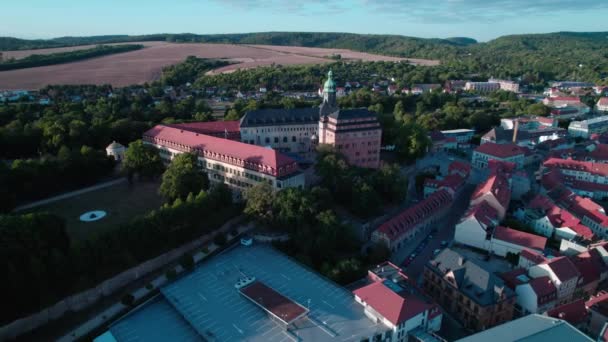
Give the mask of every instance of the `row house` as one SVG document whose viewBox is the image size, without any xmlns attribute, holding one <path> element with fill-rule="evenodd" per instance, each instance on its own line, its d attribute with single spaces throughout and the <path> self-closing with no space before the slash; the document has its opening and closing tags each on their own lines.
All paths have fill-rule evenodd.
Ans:
<svg viewBox="0 0 608 342">
<path fill-rule="evenodd" d="M 511 289 L 513 289 L 517 295 L 516 304 L 516 310 L 519 315 L 525 315 L 539 313 L 543 313 L 555 307 L 557 300 L 557 290 L 550 278 L 546 276 L 535 278 L 529 277 L 525 268 L 518 268 L 514 270 L 499 275 Z"/>
<path fill-rule="evenodd" d="M 566 185 L 579 195 L 602 199 L 608 196 L 608 164 L 602 163 L 596 163 L 569 159 L 549 158 L 543 164 L 543 171 L 548 170 L 556 170 L 560 172 Z"/>
<path fill-rule="evenodd" d="M 513 81 L 509 80 L 495 79 L 492 78 L 488 80 L 488 82 L 493 83 L 498 83 L 499 85 L 499 89 L 505 91 L 518 93 L 520 90 L 520 86 L 518 82 Z"/>
<path fill-rule="evenodd" d="M 489 160 L 493 160 L 505 162 L 510 162 L 515 164 L 517 168 L 523 168 L 526 156 L 526 152 L 523 148 L 513 144 L 499 144 L 491 142 L 488 142 L 481 145 L 473 151 L 472 164 L 475 169 L 487 169 Z"/>
<path fill-rule="evenodd" d="M 419 202 L 415 205 L 406 209 L 378 227 L 372 234 L 372 241 L 378 243 L 384 243 L 394 253 L 406 245 L 412 239 L 419 234 L 427 230 L 441 221 L 448 212 L 453 202 L 453 197 L 447 190 L 441 190 L 432 194 L 427 198 Z"/>
<path fill-rule="evenodd" d="M 201 122 L 197 122 L 174 124 L 167 124 L 166 126 L 197 133 L 237 141 L 241 141 L 240 126 L 239 120 L 232 121 L 219 121 Z"/>
<path fill-rule="evenodd" d="M 423 287 L 426 293 L 432 297 L 447 311 L 456 317 L 468 329 L 476 331 L 484 330 L 511 320 L 513 315 L 516 298 L 515 292 L 505 285 L 504 281 L 491 272 L 460 254 L 450 249 L 446 248 L 424 266 Z"/>
<path fill-rule="evenodd" d="M 388 261 L 368 271 L 368 284 L 353 291 L 355 301 L 363 306 L 365 314 L 373 321 L 384 325 L 390 329 L 385 335 L 383 341 L 405 342 L 410 340 L 409 334 L 415 331 L 421 331 L 433 334 L 441 329 L 442 313 L 440 308 L 416 293 L 409 281 L 401 269 Z"/>
<path fill-rule="evenodd" d="M 548 238 L 554 238 L 560 240 L 564 239 L 568 240 L 577 239 L 592 240 L 594 235 L 590 228 L 581 223 L 579 219 L 567 210 L 559 207 L 549 197 L 538 193 L 528 204 L 526 208 L 517 215 L 519 219 L 528 224 L 533 228 L 535 233 L 539 234 Z"/>
<path fill-rule="evenodd" d="M 550 278 L 557 290 L 557 300 L 558 304 L 570 302 L 574 295 L 575 291 L 579 285 L 580 273 L 572 261 L 567 256 L 559 256 L 551 259 L 543 263 L 532 266 L 528 269 L 528 273 L 531 277 L 536 278 L 545 276 Z"/>
<path fill-rule="evenodd" d="M 565 97 L 560 96 L 556 97 L 550 97 L 546 98 L 541 102 L 547 106 L 552 107 L 559 107 L 571 105 L 576 105 L 581 104 L 580 98 L 578 97 Z"/>
<path fill-rule="evenodd" d="M 501 85 L 499 83 L 495 82 L 474 82 L 468 81 L 470 82 L 466 82 L 464 89 L 466 91 L 470 91 L 480 93 L 487 93 L 497 91 L 501 89 Z"/>
<path fill-rule="evenodd" d="M 444 177 L 440 177 L 433 179 L 427 178 L 424 183 L 424 198 L 426 198 L 436 191 L 442 190 L 446 190 L 451 193 L 453 197 L 457 197 L 465 186 L 471 170 L 470 165 L 457 161 L 453 161 L 448 167 L 448 174 Z"/>
<path fill-rule="evenodd" d="M 143 139 L 144 144 L 153 146 L 158 149 L 161 157 L 165 163 L 169 163 L 177 155 L 183 153 L 195 153 L 198 157 L 199 168 L 206 173 L 212 182 L 225 183 L 237 193 L 260 183 L 268 183 L 275 189 L 293 187 L 304 188 L 304 177 L 295 160 L 274 150 L 199 133 L 195 131 L 162 125 L 157 125 L 143 134 Z"/>
<path fill-rule="evenodd" d="M 581 330 L 584 330 L 587 324 L 588 318 L 588 312 L 586 308 L 584 299 L 577 299 L 577 300 L 557 306 L 546 313 L 548 317 L 558 318 L 566 321 L 575 327 Z"/>
</svg>

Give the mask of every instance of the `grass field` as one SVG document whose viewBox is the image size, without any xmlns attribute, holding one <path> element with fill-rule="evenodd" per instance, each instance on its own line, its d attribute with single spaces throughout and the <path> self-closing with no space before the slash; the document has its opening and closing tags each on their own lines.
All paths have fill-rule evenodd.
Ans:
<svg viewBox="0 0 608 342">
<path fill-rule="evenodd" d="M 27 211 L 46 211 L 65 218 L 68 233 L 73 240 L 83 240 L 94 235 L 113 229 L 122 223 L 127 222 L 136 216 L 157 208 L 162 204 L 162 200 L 158 192 L 159 182 L 136 183 L 130 186 L 127 181 L 119 184 L 66 199 L 32 209 Z M 83 213 L 94 210 L 102 210 L 107 212 L 107 216 L 99 221 L 89 222 L 82 222 L 79 218 Z"/>
</svg>

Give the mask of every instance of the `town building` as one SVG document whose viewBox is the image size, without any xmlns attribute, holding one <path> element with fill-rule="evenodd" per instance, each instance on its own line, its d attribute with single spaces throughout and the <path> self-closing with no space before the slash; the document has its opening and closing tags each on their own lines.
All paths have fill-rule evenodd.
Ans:
<svg viewBox="0 0 608 342">
<path fill-rule="evenodd" d="M 518 268 L 514 270 L 500 274 L 500 276 L 510 288 L 514 290 L 517 295 L 516 305 L 515 309 L 519 315 L 524 315 L 538 313 L 543 313 L 555 307 L 557 296 L 557 291 L 550 278 L 546 277 L 532 278 L 528 276 L 526 268 Z"/>
<path fill-rule="evenodd" d="M 602 163 L 596 163 L 569 159 L 549 158 L 543 164 L 543 168 L 542 172 L 547 172 L 556 171 L 561 175 L 565 185 L 579 195 L 597 199 L 602 199 L 608 196 L 608 164 Z"/>
<path fill-rule="evenodd" d="M 569 120 L 585 116 L 590 113 L 590 108 L 586 104 L 580 103 L 575 103 L 573 104 L 560 106 L 551 108 L 550 112 L 550 116 L 558 120 Z"/>
<path fill-rule="evenodd" d="M 562 127 L 540 126 L 538 128 L 526 129 L 517 125 L 515 129 L 506 129 L 500 126 L 492 129 L 486 133 L 481 138 L 481 144 L 489 143 L 487 142 L 502 144 L 513 143 L 522 146 L 530 147 L 532 148 L 543 142 L 557 139 L 565 137 L 568 133 Z"/>
<path fill-rule="evenodd" d="M 471 141 L 475 134 L 475 130 L 471 129 L 454 129 L 452 130 L 442 130 L 441 132 L 447 139 L 454 138 L 456 141 L 458 148 L 469 148 Z"/>
<path fill-rule="evenodd" d="M 476 82 L 468 81 L 470 82 L 466 82 L 464 89 L 465 91 L 469 91 L 481 93 L 487 93 L 497 91 L 501 89 L 501 85 L 499 83 L 495 82 Z"/>
<path fill-rule="evenodd" d="M 439 176 L 433 179 L 429 178 L 425 179 L 423 191 L 424 195 L 424 199 L 437 191 L 441 190 L 445 190 L 451 193 L 454 198 L 459 195 L 466 184 L 470 174 L 470 165 L 455 161 L 448 166 L 448 174 L 445 176 Z"/>
<path fill-rule="evenodd" d="M 304 187 L 304 175 L 300 170 L 295 160 L 273 149 L 247 144 L 232 140 L 220 138 L 191 131 L 184 127 L 182 129 L 163 125 L 157 125 L 143 134 L 143 143 L 158 148 L 161 157 L 165 163 L 169 163 L 175 155 L 188 152 L 197 154 L 200 169 L 208 175 L 211 182 L 225 183 L 238 193 L 259 183 L 268 183 L 275 189 L 280 189 L 292 187 Z"/>
<path fill-rule="evenodd" d="M 602 330 L 608 323 L 608 292 L 602 291 L 596 295 L 592 296 L 589 300 L 585 302 L 585 306 L 589 313 L 589 317 L 587 330 L 591 336 L 596 336 L 601 337 Z"/>
<path fill-rule="evenodd" d="M 491 206 L 497 211 L 499 220 L 505 219 L 504 218 L 508 209 L 511 196 L 511 191 L 509 181 L 505 174 L 498 172 L 494 172 L 489 176 L 487 180 L 479 184 L 472 195 L 470 202 L 472 206 L 476 205 L 483 201 L 487 202 Z"/>
<path fill-rule="evenodd" d="M 559 305 L 547 311 L 547 316 L 564 320 L 566 321 L 578 329 L 583 330 L 585 329 L 587 324 L 588 318 L 588 313 L 586 308 L 584 299 L 578 299 L 571 302 Z"/>
<path fill-rule="evenodd" d="M 330 70 L 322 91 L 323 101 L 319 108 L 267 109 L 260 109 L 247 112 L 240 121 L 240 133 L 242 142 L 259 146 L 270 147 L 284 153 L 294 153 L 305 159 L 313 159 L 317 144 L 325 144 L 333 146 L 346 157 L 347 161 L 352 165 L 368 168 L 378 168 L 380 164 L 380 149 L 382 130 L 375 113 L 363 108 L 357 109 L 340 109 L 337 104 L 337 88 Z"/>
<path fill-rule="evenodd" d="M 365 313 L 372 321 L 380 323 L 389 328 L 393 333 L 382 341 L 409 341 L 408 335 L 416 331 L 431 333 L 437 332 L 441 327 L 442 313 L 439 307 L 417 294 L 413 285 L 409 284 L 409 280 L 400 268 L 389 262 L 384 262 L 368 272 L 368 284 L 353 291 L 355 301 L 362 305 Z"/>
<path fill-rule="evenodd" d="M 109 156 L 113 157 L 116 162 L 121 162 L 124 160 L 125 156 L 126 148 L 121 144 L 115 141 L 114 140 L 111 144 L 106 147 L 106 155 Z"/>
<path fill-rule="evenodd" d="M 586 226 L 575 216 L 567 210 L 559 207 L 550 198 L 539 193 L 526 207 L 519 216 L 522 221 L 528 224 L 533 228 L 535 233 L 539 234 L 548 238 L 554 237 L 559 240 L 565 239 L 569 240 L 581 238 L 579 239 L 591 240 L 594 236 L 593 232 Z"/>
<path fill-rule="evenodd" d="M 593 340 L 577 329 L 565 321 L 551 317 L 538 314 L 531 314 L 478 333 L 466 337 L 455 342 L 508 342 L 519 341 L 524 342 L 557 341 L 580 342 L 593 342 Z"/>
<path fill-rule="evenodd" d="M 429 230 L 445 217 L 449 210 L 453 202 L 453 197 L 447 190 L 439 190 L 420 202 L 411 207 L 407 208 L 378 227 L 372 234 L 372 241 L 378 243 L 384 243 L 392 252 L 396 252 L 405 246 L 410 241 L 419 234 Z"/>
<path fill-rule="evenodd" d="M 518 94 L 520 90 L 520 86 L 518 82 L 513 81 L 509 80 L 495 79 L 492 78 L 487 81 L 493 83 L 498 83 L 499 85 L 499 89 L 505 91 L 513 92 Z"/>
<path fill-rule="evenodd" d="M 564 256 L 559 256 L 537 265 L 532 266 L 528 269 L 528 273 L 531 277 L 536 278 L 545 276 L 550 278 L 557 290 L 557 300 L 558 304 L 561 304 L 570 302 L 579 283 L 580 273 L 570 259 Z"/>
<path fill-rule="evenodd" d="M 488 167 L 488 162 L 491 160 L 514 163 L 517 168 L 523 168 L 525 160 L 526 153 L 524 149 L 514 144 L 499 144 L 491 142 L 488 142 L 481 145 L 473 151 L 472 164 L 475 169 L 484 169 Z"/>
<path fill-rule="evenodd" d="M 608 112 L 608 97 L 603 97 L 599 99 L 596 105 L 596 110 L 600 112 Z"/>
<path fill-rule="evenodd" d="M 193 132 L 236 141 L 241 141 L 240 124 L 240 120 L 234 120 L 232 121 L 218 121 L 200 122 L 196 122 L 173 124 L 167 124 L 166 126 L 177 128 Z"/>
<path fill-rule="evenodd" d="M 608 132 L 608 115 L 594 118 L 581 121 L 573 121 L 569 123 L 568 130 L 568 134 L 573 137 L 581 137 L 587 139 L 589 139 L 592 134 L 602 134 Z"/>
<path fill-rule="evenodd" d="M 506 286 L 502 279 L 451 249 L 446 248 L 425 265 L 423 287 L 426 293 L 435 299 L 441 306 L 452 314 L 463 323 L 466 328 L 478 331 L 512 320 L 516 294 Z"/>
<path fill-rule="evenodd" d="M 551 83 L 551 87 L 556 87 L 561 89 L 582 88 L 591 88 L 595 86 L 593 83 L 576 81 L 556 81 Z"/>
<path fill-rule="evenodd" d="M 429 134 L 429 138 L 431 142 L 430 152 L 435 153 L 443 151 L 452 151 L 458 149 L 458 144 L 456 138 L 452 137 L 448 137 L 440 131 L 431 131 Z"/>
<path fill-rule="evenodd" d="M 444 85 L 444 91 L 448 93 L 458 93 L 463 91 L 466 85 L 467 81 L 465 80 L 447 80 Z"/>
<path fill-rule="evenodd" d="M 178 278 L 160 287 L 157 295 L 110 325 L 105 335 L 96 341 L 128 341 L 135 337 L 142 341 L 266 341 L 270 342 L 290 340 L 322 342 L 355 341 L 392 341 L 392 331 L 384 325 L 371 320 L 353 297 L 352 293 L 307 268 L 267 245 L 254 243 L 250 246 L 236 246 L 210 258 L 196 267 L 186 276 Z"/>
<path fill-rule="evenodd" d="M 324 85 L 323 96 L 323 101 L 320 107 L 318 133 L 318 143 L 334 146 L 338 152 L 345 156 L 348 162 L 352 165 L 368 168 L 378 168 L 380 165 L 380 151 L 382 130 L 376 114 L 366 109 L 349 109 L 343 110 L 339 109 L 336 102 L 335 89 L 335 83 L 332 77 L 331 70 L 328 74 L 328 78 Z"/>
</svg>

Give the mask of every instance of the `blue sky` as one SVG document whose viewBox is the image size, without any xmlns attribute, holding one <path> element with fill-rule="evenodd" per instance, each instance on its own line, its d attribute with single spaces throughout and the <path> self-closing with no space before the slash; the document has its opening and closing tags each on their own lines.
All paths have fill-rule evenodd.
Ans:
<svg viewBox="0 0 608 342">
<path fill-rule="evenodd" d="M 457 36 L 465 36 L 484 41 L 503 35 L 522 33 L 539 33 L 561 31 L 608 31 L 608 0 L 306 0 L 302 1 L 286 0 L 64 0 L 25 0 L 13 1 L 5 0 L 0 10 L 0 36 L 13 36 L 23 38 L 46 38 L 69 35 L 76 36 L 114 34 L 178 33 L 187 32 L 203 34 L 275 31 L 311 31 L 397 34 L 410 36 L 443 38 Z"/>
</svg>

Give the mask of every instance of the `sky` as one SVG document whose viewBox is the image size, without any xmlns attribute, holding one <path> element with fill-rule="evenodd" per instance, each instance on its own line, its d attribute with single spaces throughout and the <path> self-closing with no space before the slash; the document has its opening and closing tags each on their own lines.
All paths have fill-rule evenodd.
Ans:
<svg viewBox="0 0 608 342">
<path fill-rule="evenodd" d="M 394 34 L 426 38 L 471 37 L 483 42 L 503 35 L 526 33 L 541 33 L 563 31 L 608 31 L 608 0 L 299 0 L 63 0 L 4 0 L 0 12 L 0 36 L 9 36 L 21 38 L 43 38 L 116 34 L 191 33 L 203 34 L 277 31 L 342 32 L 384 34 Z"/>
</svg>

